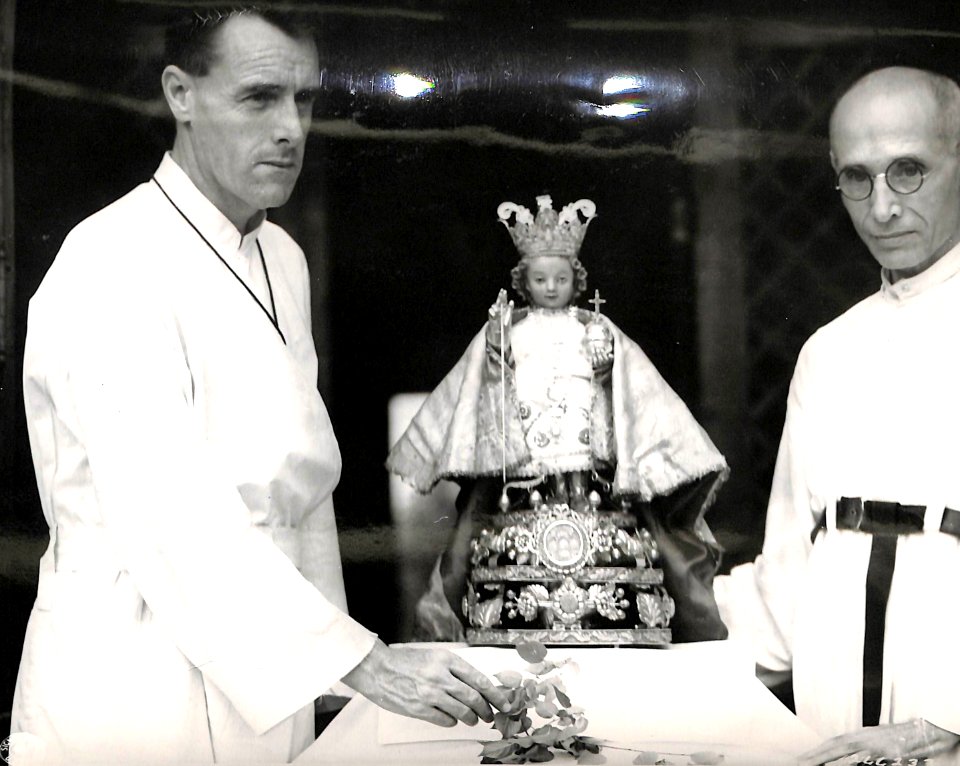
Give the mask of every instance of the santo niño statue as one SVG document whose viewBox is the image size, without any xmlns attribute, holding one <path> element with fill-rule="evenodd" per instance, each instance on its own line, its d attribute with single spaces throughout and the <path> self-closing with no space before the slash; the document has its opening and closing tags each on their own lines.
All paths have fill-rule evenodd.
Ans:
<svg viewBox="0 0 960 766">
<path fill-rule="evenodd" d="M 487 323 L 425 403 L 390 453 L 386 465 L 420 492 L 428 492 L 441 478 L 459 483 L 457 527 L 417 608 L 419 640 L 468 640 L 474 643 L 515 643 L 523 634 L 558 643 L 659 643 L 723 638 L 726 634 L 712 595 L 712 581 L 719 562 L 719 549 L 703 517 L 728 472 L 724 458 L 640 348 L 599 311 L 603 300 L 595 293 L 592 311 L 574 305 L 588 284 L 578 253 L 596 205 L 583 199 L 555 211 L 549 196 L 540 196 L 536 216 L 524 207 L 505 201 L 497 210 L 521 256 L 512 273 L 512 286 L 527 307 L 515 307 L 503 289 L 489 310 Z"/>
</svg>

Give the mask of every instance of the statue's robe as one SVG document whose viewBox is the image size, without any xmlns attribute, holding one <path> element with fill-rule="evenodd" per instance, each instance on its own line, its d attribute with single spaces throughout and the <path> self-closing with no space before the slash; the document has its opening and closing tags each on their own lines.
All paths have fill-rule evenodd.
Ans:
<svg viewBox="0 0 960 766">
<path fill-rule="evenodd" d="M 678 608 L 671 625 L 675 642 L 726 638 L 711 586 L 721 552 L 703 517 L 728 473 L 727 463 L 678 395 L 671 389 L 639 346 L 605 317 L 601 318 L 613 337 L 614 359 L 609 374 L 595 377 L 590 440 L 598 468 L 610 474 L 610 498 L 630 501 L 638 519 L 657 539 L 667 588 Z M 429 396 L 389 454 L 386 466 L 421 493 L 427 493 L 442 479 L 455 481 L 462 487 L 456 503 L 459 515 L 456 529 L 433 574 L 430 587 L 418 607 L 419 639 L 462 640 L 463 634 L 460 603 L 466 587 L 470 540 L 498 508 L 504 470 L 508 479 L 529 474 L 530 456 L 526 445 L 514 383 L 514 371 L 488 343 L 483 330 L 476 335 L 459 361 Z M 585 324 L 593 315 L 581 310 L 580 318 Z M 523 310 L 515 312 L 515 324 L 523 320 Z"/>
</svg>

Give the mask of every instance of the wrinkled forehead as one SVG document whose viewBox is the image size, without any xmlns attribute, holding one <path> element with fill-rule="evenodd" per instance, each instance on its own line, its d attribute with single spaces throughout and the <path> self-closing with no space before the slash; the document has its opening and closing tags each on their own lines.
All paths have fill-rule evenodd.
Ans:
<svg viewBox="0 0 960 766">
<path fill-rule="evenodd" d="M 917 156 L 922 157 L 941 152 L 946 146 L 940 130 L 937 104 L 930 90 L 921 86 L 912 89 L 898 88 L 883 89 L 871 88 L 849 93 L 838 103 L 830 121 L 830 144 L 835 163 L 841 166 L 888 161 L 900 156 Z"/>
</svg>

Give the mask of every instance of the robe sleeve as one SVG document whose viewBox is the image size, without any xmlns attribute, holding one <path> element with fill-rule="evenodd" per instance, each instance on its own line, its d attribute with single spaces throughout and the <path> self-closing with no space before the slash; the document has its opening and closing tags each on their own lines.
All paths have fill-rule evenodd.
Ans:
<svg viewBox="0 0 960 766">
<path fill-rule="evenodd" d="M 269 539 L 251 525 L 248 511 L 236 489 L 191 422 L 192 378 L 175 319 L 155 289 L 145 289 L 147 276 L 119 266 L 119 273 L 104 269 L 92 290 L 73 296 L 63 311 L 73 311 L 75 320 L 48 332 L 57 353 L 65 358 L 63 379 L 55 382 L 54 400 L 63 402 L 62 417 L 84 445 L 104 531 L 120 567 L 129 572 L 144 601 L 184 655 L 218 687 L 259 735 L 319 696 L 362 660 L 376 638 L 325 598 Z"/>
<path fill-rule="evenodd" d="M 337 529 L 332 496 L 328 496 L 317 507 L 307 508 L 296 528 L 299 568 L 304 577 L 346 614 L 348 608 L 344 594 L 343 579 Z M 312 310 L 310 280 L 306 258 L 298 245 L 281 232 L 286 240 L 286 249 L 296 254 L 292 266 L 293 273 L 290 277 L 300 303 L 299 309 L 307 329 L 312 327 Z M 313 377 L 317 377 L 317 368 L 312 368 Z M 338 691 L 348 693 L 347 686 Z"/>
<path fill-rule="evenodd" d="M 791 669 L 794 620 L 795 610 L 812 546 L 811 535 L 814 506 L 818 504 L 808 485 L 805 467 L 809 424 L 803 403 L 807 397 L 804 372 L 808 364 L 809 351 L 806 347 L 801 353 L 790 388 L 785 424 L 782 435 L 767 512 L 764 542 L 761 555 L 753 562 L 734 568 L 729 575 L 716 578 L 714 588 L 721 615 L 732 638 L 752 646 L 756 662 L 770 670 L 783 671 Z"/>
</svg>

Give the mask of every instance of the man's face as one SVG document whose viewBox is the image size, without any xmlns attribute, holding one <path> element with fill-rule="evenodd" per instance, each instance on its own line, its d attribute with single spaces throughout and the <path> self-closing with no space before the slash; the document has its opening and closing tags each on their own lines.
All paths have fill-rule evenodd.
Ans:
<svg viewBox="0 0 960 766">
<path fill-rule="evenodd" d="M 960 235 L 960 167 L 955 143 L 940 134 L 936 101 L 925 87 L 909 89 L 894 87 L 885 92 L 880 89 L 849 93 L 840 101 L 831 126 L 831 153 L 834 169 L 857 168 L 871 175 L 884 172 L 895 159 L 906 158 L 913 160 L 923 168 L 924 178 L 920 189 L 910 194 L 895 193 L 882 178 L 875 178 L 871 195 L 866 200 L 856 201 L 841 197 L 859 235 L 881 266 L 890 270 L 894 279 L 916 275 L 934 263 L 957 242 Z"/>
<path fill-rule="evenodd" d="M 247 15 L 230 18 L 217 33 L 215 61 L 206 75 L 192 77 L 193 99 L 189 131 L 194 167 L 200 178 L 194 180 L 210 200 L 235 223 L 248 221 L 259 211 L 282 205 L 290 196 L 302 166 L 304 145 L 319 84 L 318 56 L 315 44 L 309 39 L 293 38 L 258 16 Z"/>
<path fill-rule="evenodd" d="M 574 276 L 572 267 L 568 258 L 560 256 L 537 256 L 529 260 L 526 276 L 526 285 L 534 305 L 545 308 L 564 308 L 572 302 L 574 287 Z"/>
</svg>

